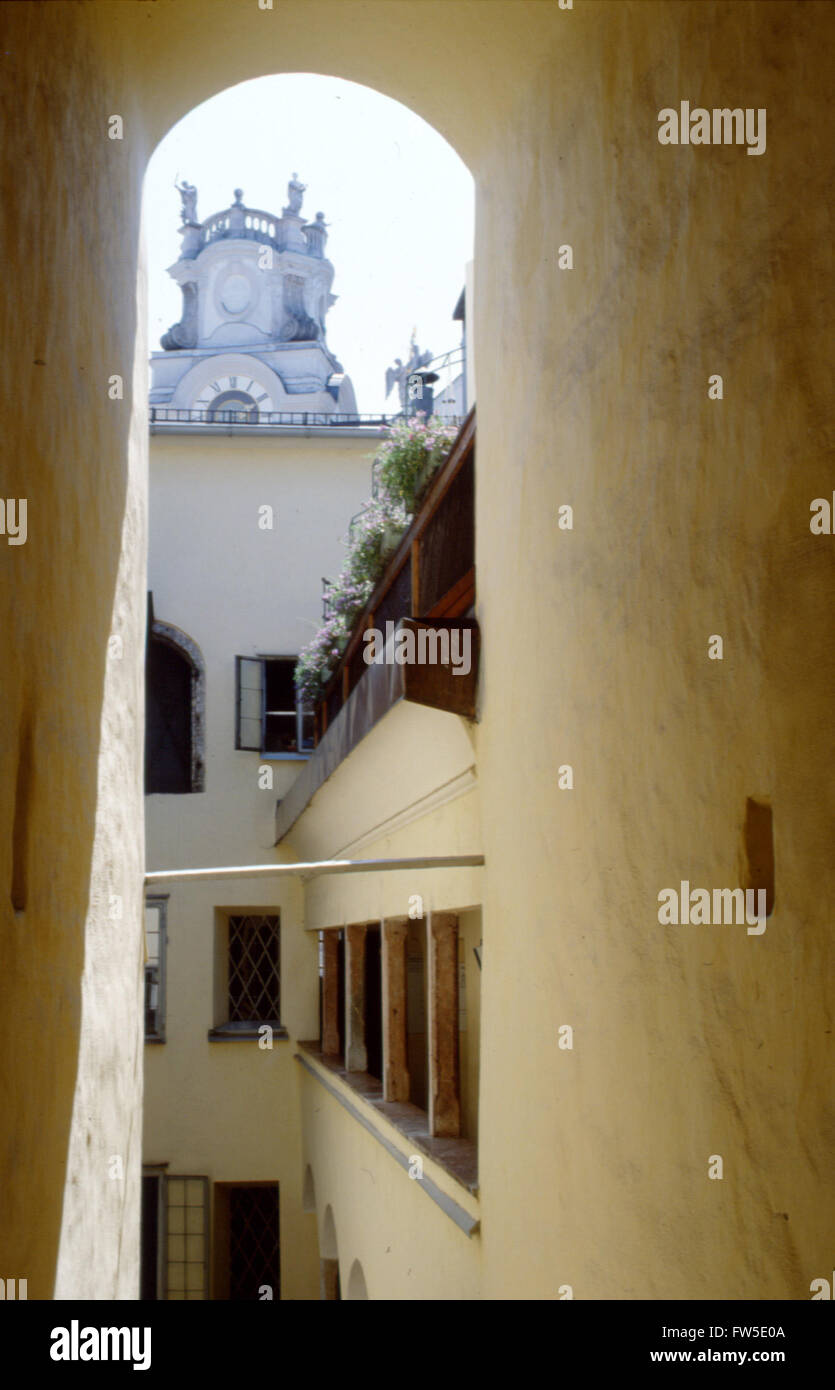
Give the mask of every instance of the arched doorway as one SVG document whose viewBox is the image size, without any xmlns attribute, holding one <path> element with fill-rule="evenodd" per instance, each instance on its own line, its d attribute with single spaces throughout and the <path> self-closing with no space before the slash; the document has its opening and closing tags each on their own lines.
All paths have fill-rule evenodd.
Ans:
<svg viewBox="0 0 835 1390">
<path fill-rule="evenodd" d="M 145 794 L 202 792 L 205 787 L 204 729 L 205 725 L 205 664 L 199 648 L 193 639 L 176 627 L 155 618 L 152 598 L 149 594 L 146 665 Z"/>
</svg>

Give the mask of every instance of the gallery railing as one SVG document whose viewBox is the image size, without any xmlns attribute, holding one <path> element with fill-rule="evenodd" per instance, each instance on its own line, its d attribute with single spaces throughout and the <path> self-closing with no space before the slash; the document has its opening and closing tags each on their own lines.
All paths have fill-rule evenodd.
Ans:
<svg viewBox="0 0 835 1390">
<path fill-rule="evenodd" d="M 150 424 L 177 424 L 275 426 L 288 425 L 299 426 L 362 427 L 388 428 L 396 419 L 402 419 L 402 415 L 344 413 L 328 413 L 320 411 L 294 411 L 271 412 L 228 409 L 213 410 L 164 406 L 150 406 Z M 456 426 L 461 423 L 458 417 L 444 417 L 446 422 Z"/>
<path fill-rule="evenodd" d="M 315 739 L 320 740 L 366 672 L 364 632 L 373 627 L 385 635 L 387 623 L 409 618 L 446 625 L 471 613 L 475 603 L 475 532 L 474 509 L 475 465 L 475 407 L 461 427 L 448 456 L 432 480 L 422 504 L 400 542 L 362 613 L 357 618 L 339 663 L 315 711 Z"/>
</svg>

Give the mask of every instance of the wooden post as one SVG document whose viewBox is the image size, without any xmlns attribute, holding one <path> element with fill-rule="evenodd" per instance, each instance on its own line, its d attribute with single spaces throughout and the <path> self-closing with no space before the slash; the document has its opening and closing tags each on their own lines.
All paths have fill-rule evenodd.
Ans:
<svg viewBox="0 0 835 1390">
<path fill-rule="evenodd" d="M 338 1298 L 339 1276 L 339 1270 L 338 1259 L 320 1259 L 320 1300 L 329 1301 L 334 1301 Z"/>
<path fill-rule="evenodd" d="M 383 1097 L 385 1101 L 408 1101 L 410 1097 L 410 1085 L 407 1061 L 407 1023 L 406 958 L 408 917 L 385 918 L 382 925 L 382 1000 L 383 1022 Z"/>
<path fill-rule="evenodd" d="M 420 542 L 417 537 L 411 544 L 411 616 L 417 618 L 420 614 Z"/>
<path fill-rule="evenodd" d="M 330 1056 L 339 1056 L 339 1035 L 338 1002 L 339 998 L 338 957 L 339 947 L 337 930 L 326 930 L 323 934 L 323 949 L 324 961 L 322 1003 L 322 1034 L 321 1045 L 323 1054 Z"/>
<path fill-rule="evenodd" d="M 430 1073 L 428 1090 L 430 1135 L 456 1138 L 460 1134 L 460 1108 L 458 1042 L 458 919 L 454 913 L 431 913 L 429 921 L 429 997 L 430 1037 L 429 1060 Z"/>
<path fill-rule="evenodd" d="M 365 957 L 366 925 L 353 924 L 345 928 L 346 1022 L 345 1058 L 346 1071 L 365 1072 L 367 1068 L 367 1051 L 365 1041 Z"/>
</svg>

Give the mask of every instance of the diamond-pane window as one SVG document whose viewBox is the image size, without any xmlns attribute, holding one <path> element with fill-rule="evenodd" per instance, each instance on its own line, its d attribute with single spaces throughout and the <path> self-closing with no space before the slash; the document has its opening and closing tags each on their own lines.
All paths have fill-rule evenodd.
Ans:
<svg viewBox="0 0 835 1390">
<path fill-rule="evenodd" d="M 264 1297 L 262 1290 L 269 1288 L 269 1297 L 277 1301 L 280 1297 L 279 1215 L 278 1184 L 271 1186 L 233 1187 L 229 1190 L 229 1229 L 230 1247 L 229 1270 L 229 1300 L 257 1300 Z"/>
<path fill-rule="evenodd" d="M 248 915 L 229 917 L 228 988 L 229 1022 L 279 1021 L 280 1017 L 280 950 L 279 917 L 264 915 Z"/>
</svg>

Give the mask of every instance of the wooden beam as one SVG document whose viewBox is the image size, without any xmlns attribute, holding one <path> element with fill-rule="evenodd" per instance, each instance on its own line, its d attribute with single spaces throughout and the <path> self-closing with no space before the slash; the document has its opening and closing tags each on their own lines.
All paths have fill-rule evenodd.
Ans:
<svg viewBox="0 0 835 1390">
<path fill-rule="evenodd" d="M 429 1023 L 430 1033 L 428 1098 L 429 1104 L 429 1131 L 432 1136 L 457 1138 L 460 1134 L 460 1106 L 458 1040 L 458 920 L 456 913 L 433 913 L 429 917 L 428 957 L 429 961 Z"/>
<path fill-rule="evenodd" d="M 416 538 L 412 543 L 411 550 L 411 614 L 415 617 L 420 615 L 420 542 Z"/>
<path fill-rule="evenodd" d="M 475 568 L 473 565 L 447 592 L 433 607 L 429 612 L 423 615 L 413 612 L 414 617 L 422 616 L 425 621 L 437 618 L 451 618 L 464 615 L 474 602 L 475 596 Z"/>
<path fill-rule="evenodd" d="M 324 963 L 322 997 L 322 1034 L 321 1045 L 323 1054 L 330 1056 L 339 1056 L 339 1036 L 338 1002 L 339 998 L 338 963 L 339 946 L 337 930 L 326 930 L 323 934 L 323 945 Z"/>
<path fill-rule="evenodd" d="M 367 1072 L 367 1052 L 365 1040 L 365 949 L 367 929 L 365 923 L 346 926 L 345 933 L 346 1019 L 345 1064 L 346 1072 Z"/>
<path fill-rule="evenodd" d="M 420 655 L 422 641 L 427 656 L 434 660 L 408 662 L 402 666 L 405 699 L 470 718 L 475 718 L 479 652 L 480 648 L 478 623 L 473 619 L 441 619 L 430 621 L 404 619 L 401 626 L 414 632 L 416 658 Z M 449 656 L 455 651 L 457 663 L 442 664 L 438 658 L 443 654 L 443 636 L 448 632 Z M 469 671 L 463 670 L 469 642 Z M 420 638 L 420 632 L 426 633 L 426 637 Z"/>
<path fill-rule="evenodd" d="M 382 926 L 382 998 L 383 1020 L 383 1100 L 388 1101 L 408 1101 L 410 1097 L 410 1082 L 407 1060 L 407 970 L 406 962 L 408 918 L 403 916 L 384 919 Z"/>
</svg>

